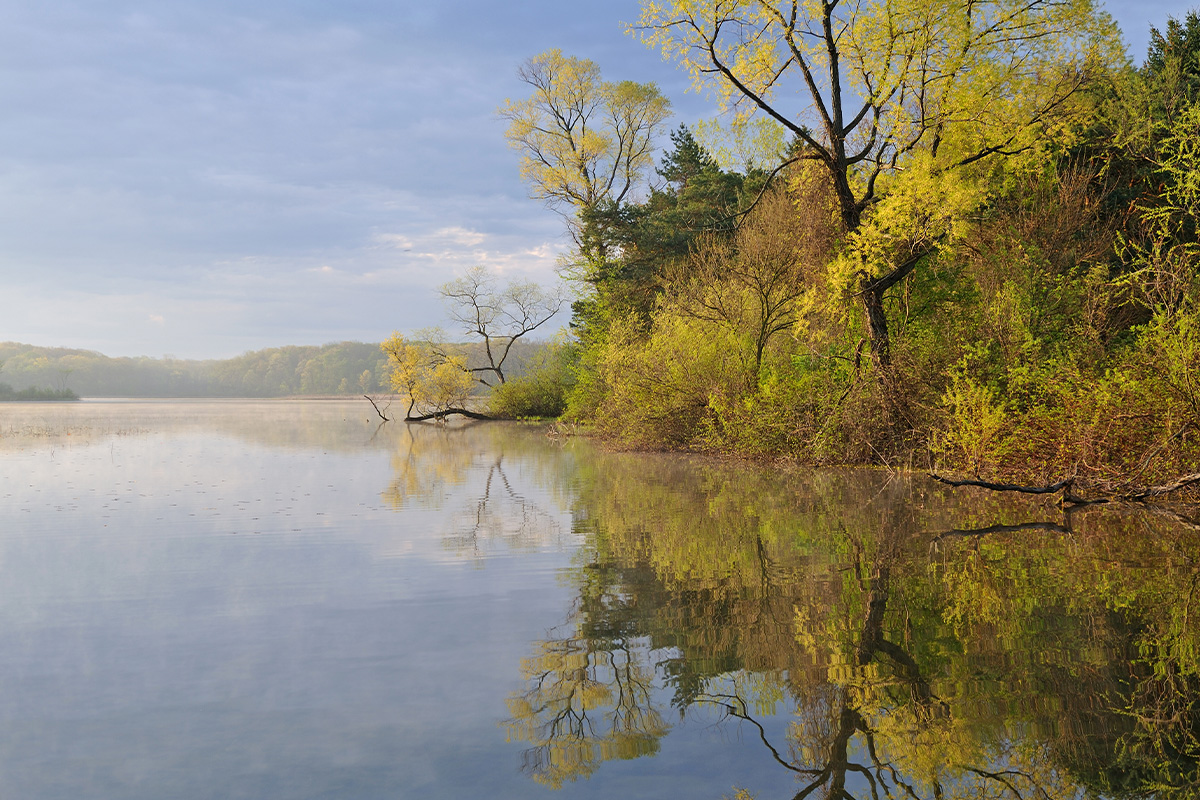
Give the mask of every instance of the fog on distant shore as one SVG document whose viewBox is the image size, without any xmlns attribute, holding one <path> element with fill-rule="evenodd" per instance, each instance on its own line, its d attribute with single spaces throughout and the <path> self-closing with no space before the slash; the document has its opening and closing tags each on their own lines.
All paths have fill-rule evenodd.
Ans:
<svg viewBox="0 0 1200 800">
<path fill-rule="evenodd" d="M 143 357 L 110 357 L 93 351 L 0 342 L 0 380 L 18 390 L 37 388 L 73 391 L 82 397 L 275 397 L 305 395 L 354 395 L 385 392 L 388 382 L 386 358 L 377 343 L 343 342 L 314 346 L 286 346 L 250 352 L 230 359 L 204 361 Z M 540 346 L 537 342 L 518 342 L 513 354 L 518 368 Z"/>
</svg>

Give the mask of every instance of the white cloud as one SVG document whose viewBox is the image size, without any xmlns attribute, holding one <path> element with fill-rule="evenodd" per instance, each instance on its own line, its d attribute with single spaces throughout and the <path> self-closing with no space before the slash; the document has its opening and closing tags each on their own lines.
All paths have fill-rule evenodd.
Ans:
<svg viewBox="0 0 1200 800">
<path fill-rule="evenodd" d="M 405 236 L 398 234 L 385 234 L 375 234 L 373 238 L 379 245 L 399 250 L 411 250 L 413 245 L 412 240 Z"/>
<path fill-rule="evenodd" d="M 444 240 L 454 245 L 469 247 L 477 246 L 487 239 L 486 235 L 477 231 L 455 226 L 440 229 L 433 232 L 432 238 Z"/>
</svg>

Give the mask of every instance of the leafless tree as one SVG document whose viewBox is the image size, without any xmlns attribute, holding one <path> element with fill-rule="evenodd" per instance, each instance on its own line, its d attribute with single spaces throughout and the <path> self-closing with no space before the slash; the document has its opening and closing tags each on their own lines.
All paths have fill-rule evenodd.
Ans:
<svg viewBox="0 0 1200 800">
<path fill-rule="evenodd" d="M 560 288 L 548 291 L 533 282 L 511 282 L 501 286 L 495 276 L 483 267 L 475 267 L 464 276 L 441 287 L 441 294 L 449 301 L 451 318 L 462 326 L 463 331 L 482 340 L 485 363 L 478 366 L 468 366 L 467 370 L 481 383 L 488 387 L 505 382 L 504 366 L 515 342 L 543 326 L 559 312 L 566 300 Z"/>
</svg>

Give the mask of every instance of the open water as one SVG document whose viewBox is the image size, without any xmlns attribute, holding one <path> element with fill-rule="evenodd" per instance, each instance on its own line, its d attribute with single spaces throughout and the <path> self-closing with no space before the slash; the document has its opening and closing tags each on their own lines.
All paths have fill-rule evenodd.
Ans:
<svg viewBox="0 0 1200 800">
<path fill-rule="evenodd" d="M 1008 500 L 890 472 L 793 470 L 678 456 L 617 453 L 528 424 L 383 425 L 363 401 L 127 401 L 0 405 L 0 798 L 668 798 L 917 797 L 1193 797 L 1200 791 L 1200 591 L 1200 532 L 1177 515 L 1096 508 L 1066 516 L 1048 500 Z"/>
</svg>

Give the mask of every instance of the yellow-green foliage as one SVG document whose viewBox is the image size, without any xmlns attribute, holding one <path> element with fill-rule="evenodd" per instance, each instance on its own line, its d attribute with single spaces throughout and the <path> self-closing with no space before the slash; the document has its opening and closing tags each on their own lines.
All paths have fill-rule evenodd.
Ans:
<svg viewBox="0 0 1200 800">
<path fill-rule="evenodd" d="M 1100 480 L 1137 479 L 1146 483 L 1191 471 L 1200 458 L 1200 436 L 1196 436 L 1200 345 L 1195 316 L 1167 322 L 1159 318 L 1143 328 L 1136 343 L 1122 352 L 1120 360 L 1104 370 L 1059 356 L 1039 363 L 1029 351 L 999 373 L 992 372 L 993 384 L 986 384 L 979 361 L 964 361 L 954 372 L 943 399 L 947 413 L 934 447 L 943 464 L 987 476 L 1033 475 L 1048 479 L 1073 475 Z"/>
<path fill-rule="evenodd" d="M 744 383 L 745 377 L 737 343 L 722 326 L 663 308 L 656 319 L 654 329 L 644 342 L 622 322 L 613 326 L 599 367 L 608 391 L 595 415 L 598 427 L 626 444 L 647 447 L 681 448 L 692 445 L 704 419 L 710 415 L 709 402 L 713 394 L 733 391 Z"/>
<path fill-rule="evenodd" d="M 1142 229 L 1135 236 L 1121 238 L 1121 254 L 1133 269 L 1123 279 L 1124 284 L 1133 288 L 1142 302 L 1151 307 L 1173 311 L 1189 301 L 1195 302 L 1200 291 L 1200 271 L 1196 268 L 1200 257 L 1200 242 L 1196 241 L 1195 230 L 1200 209 L 1200 106 L 1191 106 L 1174 121 L 1159 123 L 1155 129 L 1163 134 L 1152 155 L 1162 185 L 1161 192 L 1139 205 Z"/>
<path fill-rule="evenodd" d="M 388 359 L 389 381 L 393 390 L 409 399 L 408 414 L 440 413 L 452 408 L 461 408 L 466 405 L 476 382 L 468 370 L 465 357 L 435 353 L 427 344 L 409 342 L 400 334 L 395 332 L 380 346 Z"/>
<path fill-rule="evenodd" d="M 854 270 L 861 269 L 864 264 L 874 266 L 877 274 L 883 274 L 913 251 L 937 240 L 944 249 L 961 241 L 971 232 L 970 216 L 987 200 L 986 176 L 965 171 L 940 169 L 931 155 L 925 154 L 913 158 L 905 171 L 887 180 L 887 193 L 874 208 L 871 215 L 853 235 L 843 258 L 852 264 Z M 907 252 L 896 253 L 896 247 L 907 248 Z"/>
<path fill-rule="evenodd" d="M 646 0 L 640 22 L 645 40 L 679 62 L 736 117 L 729 140 L 755 127 L 749 108 L 764 110 L 793 137 L 776 187 L 688 241 L 691 250 L 654 261 L 641 240 L 616 238 L 596 271 L 596 294 L 571 403 L 572 412 L 629 445 L 703 450 L 826 463 L 930 464 L 998 479 L 1082 477 L 1110 488 L 1152 482 L 1194 470 L 1200 456 L 1200 106 L 1177 91 L 1167 114 L 1158 101 L 1120 97 L 1147 73 L 1125 67 L 1110 19 L 1085 0 L 1046 5 L 1004 0 L 984 7 L 961 0 L 901 4 L 876 0 L 832 7 L 733 1 Z M 615 210 L 614 223 L 653 218 L 662 195 Z M 619 297 L 623 280 L 643 293 L 636 321 L 604 297 Z M 830 94 L 835 56 L 843 95 Z"/>
<path fill-rule="evenodd" d="M 1001 448 L 1003 434 L 1008 426 L 1008 415 L 1004 406 L 986 386 L 982 386 L 968 376 L 957 373 L 952 376 L 950 387 L 943 398 L 949 415 L 938 446 L 943 453 L 951 453 L 962 468 L 977 474 L 982 470 L 990 473 L 996 464 L 1003 460 L 1004 454 Z"/>
<path fill-rule="evenodd" d="M 657 129 L 670 115 L 670 104 L 653 83 L 605 82 L 596 62 L 566 55 L 554 48 L 531 58 L 522 66 L 519 75 L 533 92 L 524 100 L 507 100 L 498 112 L 510 123 L 505 135 L 512 147 L 522 153 L 521 176 L 530 186 L 532 197 L 577 208 L 592 208 L 605 199 L 619 200 L 652 164 L 652 139 Z"/>
<path fill-rule="evenodd" d="M 1176 415 L 1181 423 L 1200 430 L 1200 310 L 1171 316 L 1163 311 L 1157 314 L 1143 332 L 1141 339 L 1141 351 L 1144 355 L 1144 367 L 1148 378 L 1156 378 L 1164 390 L 1164 414 Z"/>
<path fill-rule="evenodd" d="M 844 460 L 839 458 L 841 445 L 835 421 L 840 419 L 837 398 L 848 389 L 848 370 L 838 370 L 836 364 L 809 365 L 801 361 L 799 365 L 774 368 L 766 371 L 752 391 L 736 394 L 716 394 L 709 400 L 713 414 L 706 422 L 701 440 L 707 448 L 724 452 L 765 457 L 787 456 L 815 463 Z"/>
<path fill-rule="evenodd" d="M 565 341 L 556 341 L 542 346 L 522 375 L 493 387 L 488 403 L 489 413 L 495 416 L 507 418 L 556 418 L 562 415 L 566 409 L 567 396 L 573 379 L 571 361 L 574 355 L 574 348 Z"/>
</svg>

